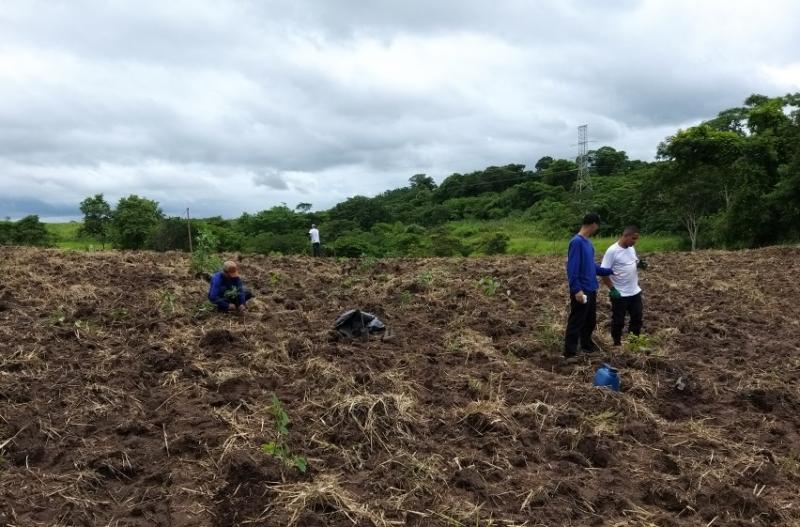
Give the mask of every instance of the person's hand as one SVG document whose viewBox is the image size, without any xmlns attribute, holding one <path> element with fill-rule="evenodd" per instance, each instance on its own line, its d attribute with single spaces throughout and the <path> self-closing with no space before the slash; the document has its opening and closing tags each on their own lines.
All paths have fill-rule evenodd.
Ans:
<svg viewBox="0 0 800 527">
<path fill-rule="evenodd" d="M 228 305 L 228 311 L 231 312 L 236 310 L 237 308 L 237 306 L 231 303 L 231 304 Z"/>
<path fill-rule="evenodd" d="M 611 287 L 610 292 L 609 290 L 609 295 L 611 299 L 617 299 L 621 298 L 621 294 L 616 287 Z"/>
<path fill-rule="evenodd" d="M 238 306 L 238 310 L 241 314 L 242 313 L 245 311 L 245 304 L 244 306 L 243 304 Z"/>
<path fill-rule="evenodd" d="M 580 303 L 586 303 L 588 299 L 588 298 L 583 291 L 578 291 L 574 296 L 575 299 Z"/>
<path fill-rule="evenodd" d="M 648 264 L 645 260 L 641 259 L 637 261 L 637 268 L 643 270 L 647 270 L 648 266 Z"/>
</svg>

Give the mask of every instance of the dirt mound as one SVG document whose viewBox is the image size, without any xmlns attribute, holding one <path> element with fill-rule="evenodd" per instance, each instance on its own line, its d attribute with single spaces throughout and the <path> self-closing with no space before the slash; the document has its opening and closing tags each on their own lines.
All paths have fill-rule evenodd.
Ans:
<svg viewBox="0 0 800 527">
<path fill-rule="evenodd" d="M 242 316 L 202 312 L 207 282 L 190 274 L 184 254 L 86 253 L 0 248 L 0 256 L 10 267 L 37 271 L 8 276 L 0 286 L 0 525 L 330 526 L 697 525 L 798 525 L 797 489 L 800 483 L 800 371 L 796 310 L 800 249 L 653 255 L 643 276 L 646 337 L 614 349 L 608 339 L 608 300 L 601 294 L 597 342 L 604 351 L 568 368 L 559 361 L 567 303 L 564 293 L 563 257 L 373 261 L 250 257 L 242 262 L 243 281 L 257 292 L 258 302 Z M 377 313 L 392 329 L 392 339 L 337 339 L 330 332 L 334 318 L 351 305 Z M 590 387 L 594 371 L 604 361 L 620 369 L 622 392 L 615 393 Z"/>
</svg>

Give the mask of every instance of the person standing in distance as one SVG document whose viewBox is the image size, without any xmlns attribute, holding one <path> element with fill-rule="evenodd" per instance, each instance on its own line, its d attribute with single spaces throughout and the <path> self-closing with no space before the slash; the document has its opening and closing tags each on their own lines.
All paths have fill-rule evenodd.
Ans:
<svg viewBox="0 0 800 527">
<path fill-rule="evenodd" d="M 613 270 L 597 265 L 594 260 L 595 253 L 593 245 L 589 239 L 599 230 L 600 218 L 597 213 L 589 213 L 584 216 L 580 230 L 569 242 L 566 270 L 570 293 L 570 310 L 565 335 L 564 358 L 569 363 L 576 362 L 579 344 L 582 352 L 589 353 L 596 351 L 597 347 L 592 341 L 592 334 L 596 326 L 596 300 L 599 286 L 597 276 L 610 276 Z"/>
<path fill-rule="evenodd" d="M 309 235 L 312 247 L 312 253 L 314 257 L 320 256 L 320 234 L 315 224 L 312 224 L 309 231 Z"/>
<path fill-rule="evenodd" d="M 638 283 L 638 269 L 646 269 L 646 262 L 639 259 L 634 247 L 640 236 L 638 227 L 630 225 L 625 227 L 619 240 L 608 248 L 604 255 L 601 266 L 613 269 L 613 276 L 602 278 L 603 283 L 609 287 L 612 309 L 611 335 L 615 346 L 620 346 L 627 313 L 630 317 L 629 332 L 639 336 L 643 322 L 643 306 L 641 290 Z"/>
</svg>

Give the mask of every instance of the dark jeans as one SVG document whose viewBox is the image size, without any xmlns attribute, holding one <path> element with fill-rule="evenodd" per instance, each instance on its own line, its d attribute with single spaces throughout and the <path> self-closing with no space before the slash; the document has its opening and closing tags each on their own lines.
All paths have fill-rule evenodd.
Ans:
<svg viewBox="0 0 800 527">
<path fill-rule="evenodd" d="M 320 243 L 312 243 L 312 252 L 313 256 L 317 257 L 320 256 Z"/>
<path fill-rule="evenodd" d="M 621 339 L 626 315 L 630 314 L 629 332 L 635 335 L 639 335 L 642 327 L 643 319 L 643 305 L 641 292 L 633 296 L 612 299 L 612 314 L 611 331 L 613 342 L 617 345 L 621 344 Z"/>
<path fill-rule="evenodd" d="M 587 303 L 578 302 L 573 295 L 570 295 L 570 311 L 565 334 L 565 342 L 564 355 L 568 357 L 576 355 L 580 343 L 581 349 L 590 350 L 594 350 L 594 345 L 591 340 L 592 334 L 596 326 L 596 308 L 597 292 L 584 293 L 589 297 Z"/>
</svg>

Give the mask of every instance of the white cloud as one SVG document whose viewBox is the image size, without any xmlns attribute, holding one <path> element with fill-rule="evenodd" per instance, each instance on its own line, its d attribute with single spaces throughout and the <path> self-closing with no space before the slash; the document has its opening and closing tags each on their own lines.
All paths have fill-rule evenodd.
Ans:
<svg viewBox="0 0 800 527">
<path fill-rule="evenodd" d="M 754 1 L 710 2 L 635 0 L 602 4 L 585 0 L 532 2 L 509 0 L 491 5 L 479 0 L 429 2 L 276 0 L 268 2 L 175 1 L 59 2 L 11 0 L 0 11 L 0 215 L 38 212 L 61 215 L 88 195 L 101 192 L 114 199 L 132 192 L 159 200 L 165 210 L 179 212 L 188 206 L 205 214 L 232 216 L 282 203 L 312 202 L 318 210 L 354 194 L 373 194 L 405 183 L 410 175 L 423 172 L 440 179 L 454 172 L 468 172 L 493 164 L 534 163 L 541 155 L 574 156 L 577 125 L 588 123 L 591 138 L 649 160 L 665 135 L 742 102 L 751 92 L 778 94 L 800 89 L 796 30 L 800 6 L 788 0 L 777 1 L 766 8 Z"/>
</svg>

